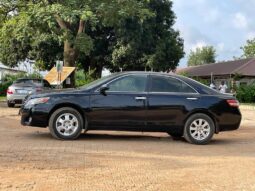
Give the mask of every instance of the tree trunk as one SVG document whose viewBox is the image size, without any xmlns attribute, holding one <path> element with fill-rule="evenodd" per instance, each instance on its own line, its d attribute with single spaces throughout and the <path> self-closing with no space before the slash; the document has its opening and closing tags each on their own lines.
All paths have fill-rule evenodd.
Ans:
<svg viewBox="0 0 255 191">
<path fill-rule="evenodd" d="M 64 43 L 64 66 L 71 67 L 75 67 L 75 62 L 78 56 L 79 52 L 73 45 L 72 43 L 71 43 L 67 40 L 65 40 Z M 71 27 L 69 26 L 72 24 L 65 21 L 57 14 L 54 15 L 59 26 L 62 30 L 71 31 L 72 31 Z M 85 21 L 81 19 L 80 18 L 79 25 L 77 33 L 77 36 L 84 32 L 85 30 Z M 74 72 L 73 72 L 70 77 L 71 83 L 70 85 L 66 85 L 66 87 L 75 87 L 75 76 Z"/>
<path fill-rule="evenodd" d="M 70 43 L 66 40 L 64 43 L 64 66 L 69 67 L 75 67 L 75 62 L 77 58 L 78 54 L 78 51 L 73 47 L 72 47 Z M 65 87 L 67 88 L 71 88 L 75 87 L 75 72 L 74 72 L 70 75 L 70 79 L 71 83 L 70 84 L 66 84 Z"/>
<path fill-rule="evenodd" d="M 90 75 L 95 79 L 101 78 L 102 69 L 103 69 L 102 65 L 98 65 L 94 62 L 90 62 L 91 71 L 92 69 L 93 73 Z"/>
</svg>

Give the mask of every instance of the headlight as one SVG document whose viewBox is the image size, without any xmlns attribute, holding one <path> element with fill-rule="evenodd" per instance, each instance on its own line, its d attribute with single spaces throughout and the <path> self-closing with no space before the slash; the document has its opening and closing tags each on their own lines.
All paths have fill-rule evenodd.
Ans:
<svg viewBox="0 0 255 191">
<path fill-rule="evenodd" d="M 26 106 L 31 105 L 35 105 L 44 103 L 49 102 L 47 101 L 51 98 L 47 97 L 43 97 L 41 98 L 37 98 L 31 99 L 25 104 Z"/>
</svg>

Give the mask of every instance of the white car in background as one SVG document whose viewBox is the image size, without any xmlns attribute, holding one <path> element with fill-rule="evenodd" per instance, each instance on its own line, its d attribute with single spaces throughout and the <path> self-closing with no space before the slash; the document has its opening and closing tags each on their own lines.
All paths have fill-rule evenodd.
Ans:
<svg viewBox="0 0 255 191">
<path fill-rule="evenodd" d="M 43 79 L 25 78 L 21 78 L 23 79 L 18 79 L 18 80 L 13 82 L 13 83 L 7 90 L 7 103 L 8 107 L 14 107 L 16 103 L 17 104 L 22 104 L 23 101 L 28 94 L 31 94 L 39 92 L 46 90 L 48 90 L 52 88 L 48 81 L 47 81 Z"/>
</svg>

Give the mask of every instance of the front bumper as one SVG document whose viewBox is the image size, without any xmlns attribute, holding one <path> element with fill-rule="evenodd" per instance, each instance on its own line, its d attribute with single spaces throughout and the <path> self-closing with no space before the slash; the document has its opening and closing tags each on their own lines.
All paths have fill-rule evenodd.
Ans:
<svg viewBox="0 0 255 191">
<path fill-rule="evenodd" d="M 25 126 L 45 127 L 49 126 L 48 125 L 48 113 L 45 109 L 35 106 L 31 108 L 24 108 L 23 105 L 19 112 L 21 116 L 21 124 Z"/>
</svg>

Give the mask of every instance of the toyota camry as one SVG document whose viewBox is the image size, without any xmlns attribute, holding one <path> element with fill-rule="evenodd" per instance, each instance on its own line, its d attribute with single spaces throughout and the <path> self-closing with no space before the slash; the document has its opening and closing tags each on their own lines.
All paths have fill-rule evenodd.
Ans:
<svg viewBox="0 0 255 191">
<path fill-rule="evenodd" d="M 189 142 L 195 144 L 207 144 L 212 138 L 214 134 L 223 131 L 234 130 L 238 129 L 241 121 L 241 114 L 239 110 L 239 102 L 232 95 L 220 93 L 196 81 L 189 78 L 172 74 L 148 72 L 126 72 L 122 73 L 117 73 L 100 79 L 77 89 L 68 89 L 58 92 L 46 92 L 29 96 L 25 101 L 21 109 L 21 125 L 41 127 L 48 127 L 52 136 L 58 139 L 71 140 L 78 138 L 82 131 L 97 130 L 141 131 L 152 132 L 165 132 L 174 137 L 183 137 Z"/>
</svg>

